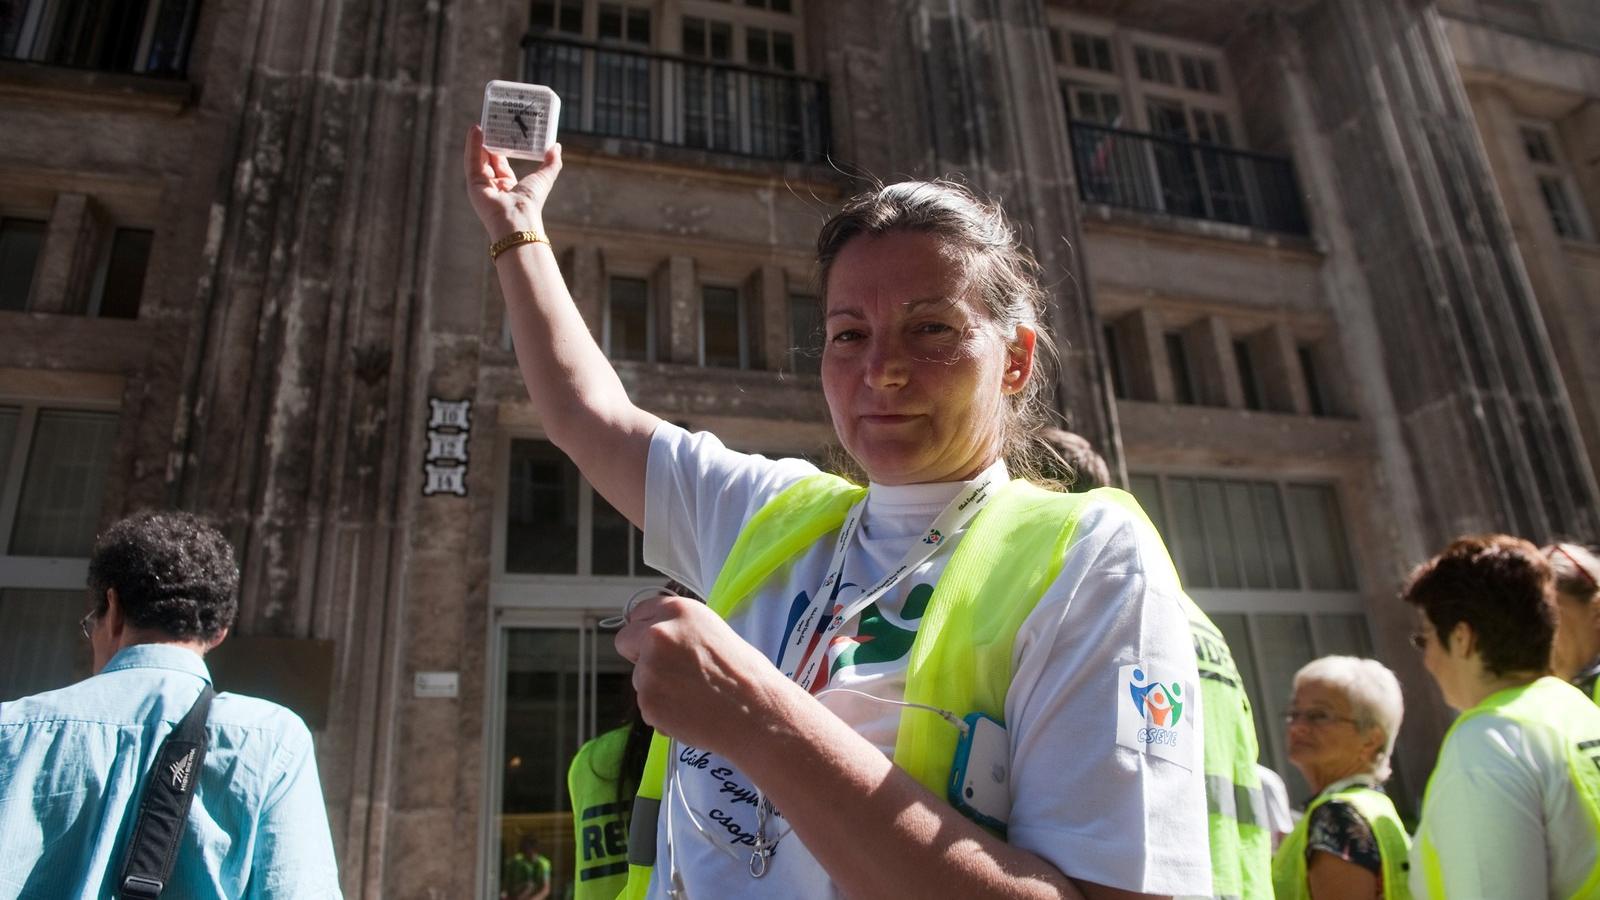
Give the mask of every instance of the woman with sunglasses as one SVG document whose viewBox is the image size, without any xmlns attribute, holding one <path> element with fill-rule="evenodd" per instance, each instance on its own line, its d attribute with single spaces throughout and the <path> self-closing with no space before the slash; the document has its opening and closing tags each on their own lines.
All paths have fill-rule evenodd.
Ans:
<svg viewBox="0 0 1600 900">
<path fill-rule="evenodd" d="M 1593 700 L 1600 704 L 1600 559 L 1591 551 L 1576 543 L 1556 543 L 1542 549 L 1554 574 L 1558 616 L 1558 623 L 1551 660 L 1551 668 L 1555 675 L 1572 683 Z"/>
<path fill-rule="evenodd" d="M 1446 734 L 1426 792 L 1411 859 L 1410 884 L 1414 897 L 1464 897 L 1570 898 L 1600 896 L 1600 708 L 1567 682 L 1548 675 L 1556 615 L 1552 569 L 1546 555 L 1528 541 L 1506 535 L 1463 537 L 1415 571 L 1401 597 L 1419 610 L 1419 642 L 1424 664 L 1450 707 L 1463 711 Z"/>
<path fill-rule="evenodd" d="M 1274 889 L 1277 900 L 1347 898 L 1398 900 L 1409 897 L 1404 869 L 1411 844 L 1394 806 L 1381 787 L 1391 774 L 1390 759 L 1404 712 L 1400 685 L 1394 673 L 1376 660 L 1330 655 L 1307 664 L 1294 677 L 1291 705 L 1284 715 L 1289 757 L 1314 792 L 1304 814 L 1276 850 L 1273 868 Z"/>
</svg>

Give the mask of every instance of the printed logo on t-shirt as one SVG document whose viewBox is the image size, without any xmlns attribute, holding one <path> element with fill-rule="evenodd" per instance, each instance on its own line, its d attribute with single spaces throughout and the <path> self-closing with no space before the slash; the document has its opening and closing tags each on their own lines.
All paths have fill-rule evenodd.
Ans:
<svg viewBox="0 0 1600 900">
<path fill-rule="evenodd" d="M 838 634 L 829 641 L 830 664 L 819 671 L 811 692 L 818 693 L 843 672 L 854 669 L 866 669 L 869 676 L 871 667 L 891 666 L 905 660 L 915 639 L 916 631 L 934 590 L 934 585 L 925 583 L 911 585 L 897 615 L 882 609 L 878 603 L 869 604 L 858 616 L 854 634 Z M 802 592 L 796 597 L 789 613 L 784 642 L 785 646 L 808 602 L 806 594 Z M 851 588 L 854 584 L 844 583 L 840 590 Z M 807 647 L 807 656 L 815 647 Z"/>
<path fill-rule="evenodd" d="M 1146 664 L 1120 667 L 1117 682 L 1117 745 L 1164 759 L 1191 770 L 1198 741 L 1194 727 L 1191 686 L 1173 673 Z"/>
</svg>

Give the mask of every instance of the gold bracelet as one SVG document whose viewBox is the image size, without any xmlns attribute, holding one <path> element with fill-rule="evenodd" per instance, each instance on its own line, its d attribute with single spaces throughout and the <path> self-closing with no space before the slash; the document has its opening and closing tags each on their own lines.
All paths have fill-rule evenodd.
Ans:
<svg viewBox="0 0 1600 900">
<path fill-rule="evenodd" d="M 520 245 L 530 243 L 542 243 L 549 246 L 550 242 L 548 238 L 536 231 L 526 230 L 514 232 L 492 243 L 489 248 L 489 255 L 492 262 L 502 253 L 507 250 Z"/>
</svg>

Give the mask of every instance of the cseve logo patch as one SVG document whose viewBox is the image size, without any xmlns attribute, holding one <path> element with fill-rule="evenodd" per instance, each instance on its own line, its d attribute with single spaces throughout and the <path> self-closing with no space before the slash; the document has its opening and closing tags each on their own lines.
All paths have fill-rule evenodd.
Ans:
<svg viewBox="0 0 1600 900">
<path fill-rule="evenodd" d="M 1180 678 L 1146 665 L 1129 665 L 1120 668 L 1117 683 L 1117 744 L 1139 752 L 1162 758 L 1192 771 L 1198 746 L 1191 686 Z"/>
</svg>

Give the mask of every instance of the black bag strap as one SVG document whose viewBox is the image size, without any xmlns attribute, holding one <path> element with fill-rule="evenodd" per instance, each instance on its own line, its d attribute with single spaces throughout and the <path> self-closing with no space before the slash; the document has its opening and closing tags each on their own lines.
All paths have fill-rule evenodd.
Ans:
<svg viewBox="0 0 1600 900">
<path fill-rule="evenodd" d="M 120 900 L 157 900 L 170 877 L 206 753 L 208 742 L 205 725 L 215 691 L 208 682 L 194 704 L 161 744 L 139 801 L 139 810 L 116 894 Z"/>
</svg>

